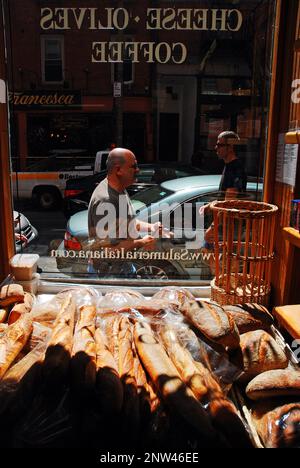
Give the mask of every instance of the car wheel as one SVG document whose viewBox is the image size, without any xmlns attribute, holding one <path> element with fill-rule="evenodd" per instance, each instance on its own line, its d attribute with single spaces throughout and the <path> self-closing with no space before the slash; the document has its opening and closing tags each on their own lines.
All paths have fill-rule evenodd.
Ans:
<svg viewBox="0 0 300 468">
<path fill-rule="evenodd" d="M 49 189 L 45 189 L 36 193 L 34 197 L 36 201 L 37 206 L 41 209 L 45 211 L 51 210 L 58 207 L 59 206 L 60 198 L 59 194 L 53 190 Z"/>
<path fill-rule="evenodd" d="M 166 280 L 178 278 L 184 279 L 183 277 L 170 263 L 163 263 L 147 264 L 141 264 L 135 265 L 137 278 L 140 279 L 147 279 Z"/>
</svg>

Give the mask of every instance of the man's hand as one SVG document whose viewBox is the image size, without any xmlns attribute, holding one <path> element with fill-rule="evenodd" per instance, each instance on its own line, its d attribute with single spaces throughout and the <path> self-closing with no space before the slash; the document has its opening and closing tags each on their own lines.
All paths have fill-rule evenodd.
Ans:
<svg viewBox="0 0 300 468">
<path fill-rule="evenodd" d="M 159 222 L 152 224 L 151 232 L 156 237 L 154 238 L 159 238 L 170 239 L 174 238 L 174 233 L 165 228 L 164 227 L 161 222 Z"/>
<path fill-rule="evenodd" d="M 147 236 L 139 240 L 140 247 L 144 250 L 148 251 L 152 251 L 155 249 L 156 245 L 156 240 L 154 237 L 150 236 Z"/>
<path fill-rule="evenodd" d="M 205 204 L 207 205 L 202 205 L 199 210 L 199 212 L 200 216 L 204 216 L 206 213 L 207 212 L 208 212 L 210 208 L 210 204 Z"/>
</svg>

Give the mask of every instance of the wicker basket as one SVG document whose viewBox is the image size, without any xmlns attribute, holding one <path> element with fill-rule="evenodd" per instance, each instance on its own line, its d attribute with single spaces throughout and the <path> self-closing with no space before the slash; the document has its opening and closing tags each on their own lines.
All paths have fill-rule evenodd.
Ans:
<svg viewBox="0 0 300 468">
<path fill-rule="evenodd" d="M 211 204 L 214 217 L 215 255 L 215 267 L 216 277 L 211 286 L 211 299 L 222 305 L 242 304 L 252 302 L 268 306 L 271 288 L 271 269 L 274 256 L 274 241 L 276 217 L 278 209 L 276 206 L 263 203 L 240 200 L 228 200 L 223 202 L 217 201 Z"/>
</svg>

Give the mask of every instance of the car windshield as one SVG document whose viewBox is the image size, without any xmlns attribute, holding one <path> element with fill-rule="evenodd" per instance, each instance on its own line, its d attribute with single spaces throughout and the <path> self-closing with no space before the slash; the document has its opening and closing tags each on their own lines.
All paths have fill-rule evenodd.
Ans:
<svg viewBox="0 0 300 468">
<path fill-rule="evenodd" d="M 133 200 L 134 204 L 139 204 L 147 206 L 158 202 L 162 199 L 174 193 L 174 192 L 171 191 L 166 189 L 161 185 L 157 185 L 142 191 L 136 194 L 132 197 L 132 202 Z"/>
</svg>

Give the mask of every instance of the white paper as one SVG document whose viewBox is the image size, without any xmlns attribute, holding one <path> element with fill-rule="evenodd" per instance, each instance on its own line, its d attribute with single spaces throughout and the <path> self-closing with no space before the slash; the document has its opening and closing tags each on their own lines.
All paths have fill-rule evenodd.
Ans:
<svg viewBox="0 0 300 468">
<path fill-rule="evenodd" d="M 298 159 L 299 145 L 295 144 L 285 144 L 285 134 L 280 134 L 278 139 L 277 162 L 276 181 L 295 187 L 296 181 L 297 165 Z"/>
</svg>

